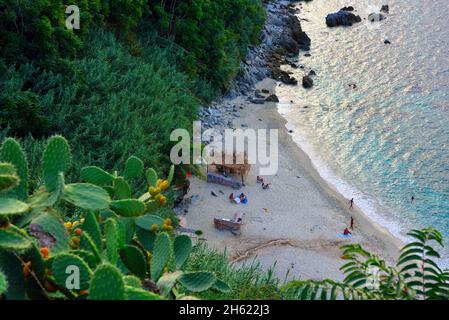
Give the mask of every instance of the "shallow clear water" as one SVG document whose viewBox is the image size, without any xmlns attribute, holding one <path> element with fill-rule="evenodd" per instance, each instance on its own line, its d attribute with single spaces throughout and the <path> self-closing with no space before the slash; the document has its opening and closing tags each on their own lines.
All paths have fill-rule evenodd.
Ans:
<svg viewBox="0 0 449 320">
<path fill-rule="evenodd" d="M 294 138 L 309 155 L 322 176 L 348 198 L 354 197 L 356 203 L 369 215 L 402 239 L 409 228 L 437 227 L 449 241 L 449 0 L 417 0 L 375 1 L 314 0 L 304 4 L 300 16 L 303 28 L 312 40 L 311 57 L 300 56 L 300 64 L 305 65 L 305 69 L 291 69 L 299 79 L 311 69 L 316 70 L 315 85 L 311 90 L 281 85 L 277 90 L 280 96 L 279 112 L 288 119 L 288 126 L 294 130 Z M 378 11 L 383 4 L 389 4 L 390 10 L 386 20 L 374 23 L 364 21 L 351 27 L 328 28 L 325 24 L 325 17 L 328 13 L 337 11 L 344 6 L 353 5 L 362 18 L 374 11 Z M 350 83 L 356 83 L 357 89 L 350 88 Z M 449 249 L 445 248 L 445 256 L 449 258 Z M 391 40 L 391 45 L 384 44 L 385 39 Z M 412 194 L 416 200 L 412 203 Z"/>
</svg>

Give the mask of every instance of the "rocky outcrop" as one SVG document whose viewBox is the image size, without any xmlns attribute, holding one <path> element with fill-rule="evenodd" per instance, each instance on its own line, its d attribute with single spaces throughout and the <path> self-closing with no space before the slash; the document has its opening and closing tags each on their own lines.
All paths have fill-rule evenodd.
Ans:
<svg viewBox="0 0 449 320">
<path fill-rule="evenodd" d="M 381 8 L 380 12 L 387 13 L 388 15 L 389 11 L 389 5 L 383 5 Z"/>
<path fill-rule="evenodd" d="M 368 15 L 368 21 L 373 22 L 377 22 L 381 21 L 385 19 L 385 16 L 383 14 L 379 13 L 376 13 L 374 12 Z"/>
<path fill-rule="evenodd" d="M 349 11 L 345 10 L 341 10 L 337 12 L 329 14 L 326 17 L 326 24 L 328 27 L 347 26 L 351 26 L 355 23 L 361 22 L 362 20 L 360 16 L 354 14 Z"/>
<path fill-rule="evenodd" d="M 278 97 L 274 94 L 273 94 L 269 96 L 265 99 L 265 101 L 270 102 L 277 102 L 275 103 L 279 102 L 279 101 Z"/>
</svg>

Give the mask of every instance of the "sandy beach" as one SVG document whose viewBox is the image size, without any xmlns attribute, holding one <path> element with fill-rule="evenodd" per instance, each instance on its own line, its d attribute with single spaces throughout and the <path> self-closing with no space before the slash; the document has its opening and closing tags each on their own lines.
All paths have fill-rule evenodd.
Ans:
<svg viewBox="0 0 449 320">
<path fill-rule="evenodd" d="M 252 166 L 250 174 L 246 179 L 246 184 L 239 192 L 244 192 L 249 198 L 248 204 L 234 204 L 227 198 L 233 189 L 228 187 L 209 183 L 197 177 L 192 177 L 189 192 L 184 199 L 189 199 L 189 205 L 180 212 L 185 227 L 204 232 L 199 238 L 204 238 L 210 246 L 228 252 L 230 261 L 237 263 L 250 263 L 256 258 L 266 270 L 276 264 L 275 272 L 280 279 L 318 279 L 331 278 L 337 280 L 343 279 L 343 275 L 339 268 L 345 263 L 341 258 L 340 246 L 351 243 L 357 243 L 390 261 L 398 256 L 401 242 L 380 226 L 369 220 L 366 215 L 356 207 L 349 209 L 348 199 L 337 193 L 317 173 L 306 154 L 295 144 L 285 126 L 285 120 L 277 113 L 276 103 L 252 104 L 244 97 L 240 96 L 232 99 L 225 99 L 221 103 L 235 105 L 239 111 L 239 117 L 232 116 L 234 128 L 279 129 L 279 168 L 276 175 L 262 177 L 272 184 L 268 190 L 263 190 L 260 184 L 255 181 L 259 171 L 257 165 Z M 214 228 L 213 217 L 232 218 L 236 211 L 244 211 L 244 223 L 240 235 L 235 235 L 228 231 L 221 231 Z M 275 93 L 276 82 L 270 79 L 266 79 L 257 84 L 256 89 L 269 91 L 266 96 Z M 352 238 L 345 238 L 340 236 L 345 227 L 349 226 L 351 215 L 355 222 Z"/>
</svg>

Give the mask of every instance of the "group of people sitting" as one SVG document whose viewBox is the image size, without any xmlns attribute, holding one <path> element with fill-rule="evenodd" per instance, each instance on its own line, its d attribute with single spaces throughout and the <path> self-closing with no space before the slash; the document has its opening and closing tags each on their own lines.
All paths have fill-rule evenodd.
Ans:
<svg viewBox="0 0 449 320">
<path fill-rule="evenodd" d="M 230 201 L 234 203 L 240 203 L 247 204 L 248 202 L 248 197 L 243 193 L 237 196 L 234 195 L 234 193 L 231 193 L 229 197 Z"/>
</svg>

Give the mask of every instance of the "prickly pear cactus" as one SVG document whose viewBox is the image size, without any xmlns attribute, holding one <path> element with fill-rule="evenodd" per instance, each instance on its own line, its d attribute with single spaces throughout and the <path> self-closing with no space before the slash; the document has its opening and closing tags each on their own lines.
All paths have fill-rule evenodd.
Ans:
<svg viewBox="0 0 449 320">
<path fill-rule="evenodd" d="M 118 259 L 119 239 L 118 228 L 117 223 L 114 219 L 110 218 L 105 222 L 104 231 L 105 229 L 106 245 L 106 251 L 107 257 L 110 263 L 114 265 L 116 264 Z"/>
<path fill-rule="evenodd" d="M 15 215 L 19 215 L 24 213 L 30 210 L 30 209 L 29 205 L 21 201 L 15 199 L 9 198 L 0 198 L 0 217 L 4 216 Z"/>
<path fill-rule="evenodd" d="M 62 199 L 68 202 L 73 204 L 78 207 L 88 210 L 99 210 L 106 209 L 109 205 L 110 199 L 109 195 L 103 188 L 96 186 L 92 184 L 84 183 L 76 183 L 70 184 L 64 186 L 63 192 Z"/>
<path fill-rule="evenodd" d="M 6 277 L 6 276 L 0 269 L 0 296 L 7 291 L 9 285 L 8 284 Z"/>
<path fill-rule="evenodd" d="M 142 279 L 144 279 L 146 275 L 147 271 L 147 265 L 146 260 L 141 250 L 135 246 L 130 245 L 126 245 L 120 252 L 120 257 L 122 261 L 131 273 Z"/>
<path fill-rule="evenodd" d="M 133 156 L 132 156 L 127 159 L 127 161 L 125 166 L 124 177 L 126 179 L 131 179 L 139 177 L 142 175 L 144 167 L 142 160 L 137 157 Z"/>
<path fill-rule="evenodd" d="M 22 148 L 16 140 L 12 138 L 9 138 L 4 141 L 0 152 L 1 156 L 0 157 L 2 161 L 10 163 L 14 166 L 17 175 L 20 181 L 19 185 L 12 190 L 12 193 L 18 198 L 22 200 L 26 199 L 28 195 L 28 185 L 29 175 L 28 164 L 25 153 Z"/>
<path fill-rule="evenodd" d="M 0 249 L 11 250 L 23 250 L 29 248 L 31 245 L 31 241 L 27 239 L 27 238 L 15 231 L 10 228 L 6 229 L 0 228 Z"/>
<path fill-rule="evenodd" d="M 39 240 L 42 247 L 47 247 L 51 249 L 51 252 L 55 254 L 60 252 L 69 251 L 69 243 L 68 234 L 61 218 L 55 213 L 45 212 L 35 218 L 31 221 L 30 228 L 30 234 Z"/>
<path fill-rule="evenodd" d="M 175 259 L 176 269 L 181 269 L 182 266 L 190 255 L 192 248 L 192 243 L 191 238 L 185 235 L 180 235 L 175 238 L 173 248 L 174 246 L 174 255 Z"/>
<path fill-rule="evenodd" d="M 66 173 L 69 169 L 71 165 L 71 161 L 72 157 L 70 147 L 66 139 L 61 136 L 54 136 L 49 138 L 45 149 L 43 154 L 42 163 L 42 170 L 44 177 L 45 185 L 48 191 L 52 192 L 58 188 L 58 177 L 60 173 Z"/>
<path fill-rule="evenodd" d="M 169 185 L 171 185 L 172 180 L 173 180 L 175 168 L 174 165 L 171 165 L 167 179 Z"/>
<path fill-rule="evenodd" d="M 103 264 L 98 267 L 95 271 L 92 278 L 90 285 L 89 292 L 89 299 L 94 300 L 123 300 L 126 298 L 125 293 L 125 284 L 122 275 L 119 270 L 115 267 L 109 264 Z"/>
<path fill-rule="evenodd" d="M 165 274 L 158 279 L 157 285 L 160 289 L 161 291 L 161 295 L 165 297 L 169 297 L 170 294 L 176 283 L 178 279 L 182 274 L 184 272 L 180 271 L 175 271 L 177 272 L 169 273 Z"/>
<path fill-rule="evenodd" d="M 114 198 L 117 199 L 128 199 L 132 197 L 131 189 L 128 183 L 121 177 L 119 177 L 114 180 L 113 184 L 114 192 Z"/>
<path fill-rule="evenodd" d="M 88 289 L 92 275 L 92 272 L 86 262 L 78 256 L 73 254 L 67 253 L 63 253 L 55 256 L 52 262 L 51 270 L 54 277 L 58 285 L 67 289 L 84 290 Z M 73 278 L 70 276 L 73 275 Z"/>
<path fill-rule="evenodd" d="M 214 289 L 224 293 L 227 293 L 231 291 L 231 289 L 227 283 L 219 279 L 218 278 L 212 287 Z"/>
<path fill-rule="evenodd" d="M 80 174 L 82 179 L 86 182 L 91 183 L 98 186 L 106 186 L 112 184 L 112 182 L 114 178 L 114 176 L 100 168 L 95 166 L 88 166 L 82 168 Z"/>
<path fill-rule="evenodd" d="M 155 241 L 153 249 L 153 255 L 151 261 L 151 280 L 157 281 L 161 275 L 171 256 L 171 245 L 169 237 L 167 233 L 163 232 L 158 234 Z"/>
<path fill-rule="evenodd" d="M 157 183 L 158 176 L 156 172 L 153 168 L 148 168 L 146 172 L 146 176 L 148 185 L 151 186 L 156 187 Z"/>
<path fill-rule="evenodd" d="M 135 219 L 135 224 L 139 227 L 143 229 L 148 231 L 152 231 L 152 227 L 154 224 L 158 226 L 159 230 L 161 228 L 164 223 L 164 221 L 160 216 L 154 215 L 145 215 Z"/>
<path fill-rule="evenodd" d="M 132 286 L 126 286 L 126 299 L 129 300 L 160 300 L 163 298 L 162 297 L 154 293 Z"/>
<path fill-rule="evenodd" d="M 0 163 L 0 193 L 4 193 L 9 191 L 15 188 L 19 185 L 20 181 L 19 177 L 16 174 L 14 166 L 8 163 Z"/>
<path fill-rule="evenodd" d="M 102 260 L 101 251 L 98 249 L 90 235 L 86 232 L 82 232 L 81 238 L 80 242 L 81 248 L 85 249 L 89 251 L 93 254 L 96 259 L 97 263 L 100 263 Z"/>
<path fill-rule="evenodd" d="M 126 286 L 129 286 L 137 288 L 142 288 L 141 280 L 135 276 L 131 275 L 127 275 L 123 277 Z"/>
<path fill-rule="evenodd" d="M 116 213 L 121 216 L 126 217 L 135 217 L 139 216 L 143 214 L 145 210 L 145 205 L 143 202 L 136 199 L 125 199 L 121 200 L 115 200 L 110 203 L 110 208 Z"/>
<path fill-rule="evenodd" d="M 21 262 L 17 257 L 14 252 L 0 250 L 0 269 L 4 274 L 8 281 L 9 285 L 5 294 L 8 300 L 25 300 L 25 280 L 23 276 L 23 268 Z"/>
<path fill-rule="evenodd" d="M 194 292 L 198 292 L 203 291 L 208 289 L 214 285 L 216 281 L 216 277 L 214 273 L 210 272 L 201 271 L 199 272 L 187 272 L 182 274 L 178 279 L 179 283 L 181 283 L 184 287 L 190 291 Z"/>
<path fill-rule="evenodd" d="M 85 220 L 81 227 L 83 231 L 88 233 L 94 244 L 95 245 L 98 252 L 101 252 L 103 247 L 102 242 L 100 227 L 99 225 L 96 217 L 92 211 L 87 211 L 84 216 Z M 80 244 L 81 248 L 83 248 L 89 250 L 89 246 L 86 239 L 82 237 L 81 240 Z"/>
</svg>

